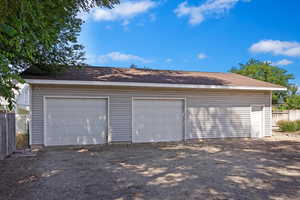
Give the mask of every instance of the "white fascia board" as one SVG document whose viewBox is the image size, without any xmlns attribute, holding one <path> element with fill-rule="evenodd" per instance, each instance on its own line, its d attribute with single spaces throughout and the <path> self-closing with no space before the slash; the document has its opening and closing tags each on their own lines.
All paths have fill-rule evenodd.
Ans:
<svg viewBox="0 0 300 200">
<path fill-rule="evenodd" d="M 258 87 L 238 86 L 230 86 L 210 85 L 206 85 L 184 84 L 176 84 L 156 83 L 152 83 L 130 82 L 119 82 L 97 81 L 85 81 L 63 80 L 55 80 L 33 79 L 25 79 L 26 82 L 33 85 L 36 84 L 42 84 L 63 85 L 78 85 L 99 86 L 113 86 L 134 87 L 146 87 L 167 88 L 180 88 L 201 89 L 217 89 L 238 90 L 251 90 L 272 91 L 285 91 L 288 89 L 284 88 L 262 87 Z"/>
</svg>

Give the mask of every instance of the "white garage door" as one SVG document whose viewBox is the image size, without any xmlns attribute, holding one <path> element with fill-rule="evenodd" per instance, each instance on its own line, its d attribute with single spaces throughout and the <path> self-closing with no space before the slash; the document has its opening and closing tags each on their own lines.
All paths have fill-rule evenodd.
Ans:
<svg viewBox="0 0 300 200">
<path fill-rule="evenodd" d="M 45 123 L 45 146 L 68 145 L 75 145 L 98 144 L 102 144 L 106 142 L 107 124 L 107 100 L 103 99 L 79 98 L 46 98 L 45 109 L 46 116 Z"/>
<path fill-rule="evenodd" d="M 134 99 L 133 102 L 133 132 L 132 141 L 135 143 L 156 142 L 179 141 L 183 139 L 184 127 L 184 105 L 183 100 L 169 100 L 138 99 Z"/>
<path fill-rule="evenodd" d="M 189 128 L 187 137 L 191 139 L 194 138 L 215 138 L 238 137 L 250 137 L 250 117 L 249 106 L 221 106 L 206 106 L 189 103 L 188 114 L 188 128 Z"/>
</svg>

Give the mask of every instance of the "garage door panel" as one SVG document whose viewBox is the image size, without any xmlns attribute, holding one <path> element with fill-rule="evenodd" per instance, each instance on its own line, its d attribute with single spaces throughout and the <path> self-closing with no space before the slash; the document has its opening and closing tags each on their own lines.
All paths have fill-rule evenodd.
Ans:
<svg viewBox="0 0 300 200">
<path fill-rule="evenodd" d="M 47 146 L 51 146 L 68 145 L 81 145 L 98 144 L 102 144 L 103 142 L 103 140 L 98 137 L 90 136 L 75 136 L 77 137 L 69 136 L 58 136 L 54 137 L 48 137 L 47 140 Z"/>
<path fill-rule="evenodd" d="M 229 106 L 225 107 L 221 106 L 217 107 L 199 107 L 191 106 L 187 109 L 188 115 L 188 128 L 189 138 L 213 138 L 236 137 L 250 137 L 250 114 L 249 107 L 245 106 L 243 107 L 239 107 Z"/>
<path fill-rule="evenodd" d="M 80 98 L 82 99 L 60 98 L 50 98 L 46 100 L 46 136 L 45 141 L 46 145 L 50 146 L 57 145 L 75 145 L 96 144 L 100 144 L 105 143 L 106 139 L 107 125 L 107 100 L 103 99 L 88 99 Z"/>
<path fill-rule="evenodd" d="M 183 139 L 184 123 L 184 105 L 182 100 L 144 100 L 133 100 L 133 142 L 139 143 L 146 142 L 160 142 L 175 141 L 179 141 Z"/>
</svg>

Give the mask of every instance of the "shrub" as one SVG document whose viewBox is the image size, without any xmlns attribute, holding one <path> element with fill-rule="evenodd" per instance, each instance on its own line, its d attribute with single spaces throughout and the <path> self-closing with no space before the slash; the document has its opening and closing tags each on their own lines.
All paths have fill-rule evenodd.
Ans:
<svg viewBox="0 0 300 200">
<path fill-rule="evenodd" d="M 297 131 L 300 130 L 300 120 L 295 120 L 297 121 L 293 121 L 295 122 L 297 127 Z"/>
<path fill-rule="evenodd" d="M 288 132 L 294 132 L 300 130 L 300 120 L 294 121 L 287 121 L 281 120 L 283 121 L 280 121 L 277 123 L 281 131 Z"/>
<path fill-rule="evenodd" d="M 24 134 L 20 133 L 16 135 L 16 145 L 17 149 L 23 149 L 28 148 L 28 134 Z"/>
</svg>

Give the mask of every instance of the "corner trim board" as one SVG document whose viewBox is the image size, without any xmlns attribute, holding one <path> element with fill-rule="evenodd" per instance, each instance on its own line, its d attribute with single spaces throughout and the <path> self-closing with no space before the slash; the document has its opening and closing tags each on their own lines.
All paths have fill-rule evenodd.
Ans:
<svg viewBox="0 0 300 200">
<path fill-rule="evenodd" d="M 29 108 L 30 111 L 29 116 L 30 120 L 29 118 L 30 121 L 29 122 L 29 146 L 33 145 L 32 144 L 32 87 L 29 85 Z"/>
</svg>

